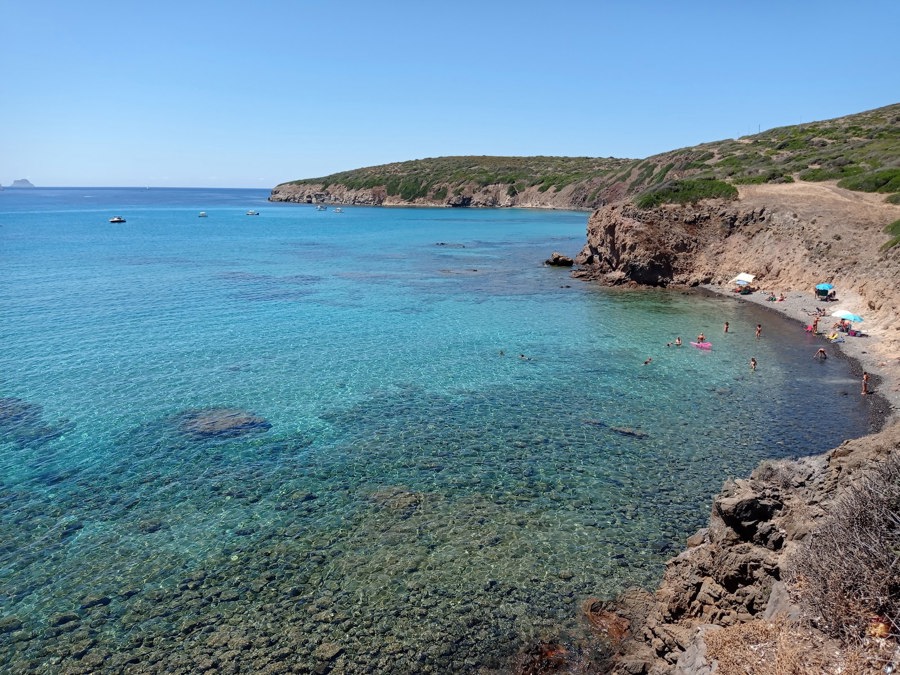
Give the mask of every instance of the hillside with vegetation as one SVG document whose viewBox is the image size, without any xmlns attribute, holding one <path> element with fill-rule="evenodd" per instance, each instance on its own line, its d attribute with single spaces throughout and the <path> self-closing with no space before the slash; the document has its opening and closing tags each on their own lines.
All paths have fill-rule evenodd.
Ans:
<svg viewBox="0 0 900 675">
<path fill-rule="evenodd" d="M 835 181 L 848 190 L 882 193 L 891 203 L 900 203 L 900 103 L 874 110 L 824 121 L 777 128 L 741 138 L 717 141 L 663 153 L 644 159 L 569 157 L 505 157 L 475 156 L 420 159 L 346 171 L 323 177 L 295 180 L 275 186 L 270 197 L 272 201 L 337 204 L 521 207 L 592 209 L 623 199 L 634 199 L 641 208 L 667 203 L 690 203 L 709 198 L 735 198 L 737 185 Z"/>
</svg>

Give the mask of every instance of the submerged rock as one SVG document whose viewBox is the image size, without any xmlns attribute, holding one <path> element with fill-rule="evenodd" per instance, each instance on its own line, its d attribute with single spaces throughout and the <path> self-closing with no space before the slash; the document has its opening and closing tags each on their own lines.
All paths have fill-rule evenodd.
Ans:
<svg viewBox="0 0 900 675">
<path fill-rule="evenodd" d="M 190 437 L 199 439 L 220 438 L 232 438 L 251 433 L 264 432 L 271 428 L 271 424 L 264 418 L 247 411 L 231 408 L 212 408 L 185 412 L 178 417 L 178 428 L 184 434 Z"/>
<path fill-rule="evenodd" d="M 43 418 L 43 409 L 41 405 L 12 397 L 0 398 L 0 439 L 9 440 L 22 447 L 40 445 L 61 435 L 73 425 L 64 421 L 62 424 L 48 425 Z"/>
</svg>

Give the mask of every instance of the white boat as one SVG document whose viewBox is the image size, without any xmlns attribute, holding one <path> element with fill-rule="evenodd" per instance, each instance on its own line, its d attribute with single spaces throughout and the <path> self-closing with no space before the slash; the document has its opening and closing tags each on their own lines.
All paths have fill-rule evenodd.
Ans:
<svg viewBox="0 0 900 675">
<path fill-rule="evenodd" d="M 258 216 L 259 214 L 259 212 L 254 210 L 248 210 L 246 214 L 246 215 L 251 216 Z"/>
<path fill-rule="evenodd" d="M 334 210 L 335 213 L 343 213 L 343 211 L 341 207 L 336 207 Z"/>
<path fill-rule="evenodd" d="M 115 216 L 109 219 L 110 224 L 111 223 L 124 223 L 126 222 L 125 218 L 124 218 L 120 216 Z"/>
<path fill-rule="evenodd" d="M 317 205 L 316 208 L 317 211 L 326 211 L 328 207 L 324 205 Z"/>
<path fill-rule="evenodd" d="M 207 213 L 203 211 L 201 211 L 198 216 L 199 217 L 203 218 L 207 217 Z"/>
</svg>

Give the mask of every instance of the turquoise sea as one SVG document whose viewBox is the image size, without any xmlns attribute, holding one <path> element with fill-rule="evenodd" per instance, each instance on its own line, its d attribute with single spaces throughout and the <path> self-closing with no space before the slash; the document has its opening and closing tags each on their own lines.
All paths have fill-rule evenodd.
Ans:
<svg viewBox="0 0 900 675">
<path fill-rule="evenodd" d="M 331 208 L 269 203 L 263 190 L 69 188 L 0 191 L 0 670 L 7 672 L 502 672 L 516 654 L 541 641 L 561 641 L 578 650 L 588 643 L 579 608 L 586 597 L 609 598 L 630 585 L 652 587 L 687 536 L 706 523 L 711 497 L 728 477 L 747 475 L 760 460 L 817 453 L 868 431 L 867 408 L 846 359 L 812 360 L 816 346 L 797 325 L 732 299 L 671 291 L 615 291 L 569 278 L 569 271 L 541 265 L 554 249 L 574 257 L 584 242 L 588 213 L 514 210 Z M 687 342 L 702 331 L 714 343 L 711 352 L 665 346 L 679 335 Z"/>
</svg>

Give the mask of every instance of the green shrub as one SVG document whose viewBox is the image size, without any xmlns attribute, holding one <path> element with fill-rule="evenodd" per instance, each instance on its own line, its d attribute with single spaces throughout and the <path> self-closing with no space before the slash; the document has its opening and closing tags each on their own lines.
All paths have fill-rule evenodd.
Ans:
<svg viewBox="0 0 900 675">
<path fill-rule="evenodd" d="M 660 171 L 652 177 L 652 181 L 654 184 L 658 184 L 662 182 L 671 169 L 674 167 L 674 163 L 670 162 L 660 169 Z"/>
<path fill-rule="evenodd" d="M 881 251 L 886 251 L 892 248 L 898 244 L 900 244 L 900 218 L 892 223 L 885 227 L 885 232 L 893 237 L 890 240 L 881 246 Z M 900 195 L 892 195 L 895 196 L 900 196 Z"/>
<path fill-rule="evenodd" d="M 900 167 L 891 169 L 876 171 L 846 178 L 840 181 L 837 186 L 852 190 L 866 192 L 876 192 L 891 193 L 900 191 Z"/>
<path fill-rule="evenodd" d="M 900 192 L 888 196 L 885 201 L 892 204 L 900 204 Z"/>
<path fill-rule="evenodd" d="M 433 194 L 433 199 L 437 201 L 442 201 L 447 198 L 448 191 L 446 186 L 442 185 L 441 187 L 436 190 Z"/>
<path fill-rule="evenodd" d="M 738 195 L 737 190 L 734 186 L 719 180 L 708 179 L 700 180 L 683 180 L 664 183 L 641 194 L 634 201 L 639 208 L 649 208 L 668 203 L 694 203 L 704 199 L 736 199 Z"/>
</svg>

